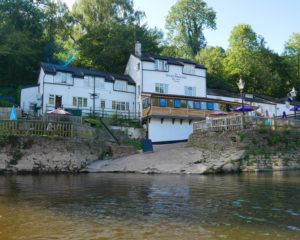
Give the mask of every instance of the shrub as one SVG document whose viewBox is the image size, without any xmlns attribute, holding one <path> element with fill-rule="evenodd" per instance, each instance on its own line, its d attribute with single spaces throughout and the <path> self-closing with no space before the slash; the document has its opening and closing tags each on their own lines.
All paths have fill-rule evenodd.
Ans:
<svg viewBox="0 0 300 240">
<path fill-rule="evenodd" d="M 12 157 L 9 163 L 12 165 L 16 165 L 21 158 L 23 157 L 23 153 L 19 150 L 17 150 L 11 153 L 11 157 Z"/>
<path fill-rule="evenodd" d="M 272 146 L 278 144 L 280 140 L 280 136 L 277 134 L 271 134 L 271 135 L 267 137 L 267 141 L 269 146 Z"/>
<path fill-rule="evenodd" d="M 132 146 L 139 150 L 142 149 L 142 143 L 140 141 L 132 139 L 128 140 L 126 140 L 122 141 L 122 144 Z"/>
</svg>

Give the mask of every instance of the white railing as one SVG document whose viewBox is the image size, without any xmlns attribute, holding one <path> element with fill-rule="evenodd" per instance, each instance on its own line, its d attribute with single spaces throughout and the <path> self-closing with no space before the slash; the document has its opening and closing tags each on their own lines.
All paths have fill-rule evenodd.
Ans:
<svg viewBox="0 0 300 240">
<path fill-rule="evenodd" d="M 248 116 L 239 115 L 235 116 L 231 116 L 215 118 L 208 118 L 203 121 L 193 123 L 193 128 L 194 132 L 197 131 L 207 132 L 210 131 L 214 132 L 229 131 L 235 131 L 244 129 L 248 129 L 269 128 L 274 130 L 277 129 L 289 128 L 296 129 L 300 129 L 300 120 L 290 118 L 288 119 L 274 118 L 254 117 Z"/>
</svg>

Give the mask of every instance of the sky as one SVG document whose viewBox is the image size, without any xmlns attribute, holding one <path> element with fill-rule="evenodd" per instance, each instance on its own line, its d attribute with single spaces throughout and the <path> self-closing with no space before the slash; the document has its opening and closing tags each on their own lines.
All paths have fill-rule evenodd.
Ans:
<svg viewBox="0 0 300 240">
<path fill-rule="evenodd" d="M 228 39 L 233 28 L 235 26 L 239 24 L 250 24 L 255 32 L 265 38 L 268 47 L 280 54 L 283 51 L 285 43 L 294 32 L 300 32 L 300 0 L 206 0 L 207 5 L 211 7 L 216 11 L 217 17 L 217 30 L 205 30 L 205 37 L 209 46 L 220 46 L 226 49 L 228 46 Z M 165 19 L 171 6 L 175 4 L 178 0 L 134 0 L 134 4 L 136 9 L 145 11 L 146 17 L 146 21 L 150 27 L 156 27 L 164 31 Z M 68 4 L 69 8 L 76 0 L 64 0 Z"/>
</svg>

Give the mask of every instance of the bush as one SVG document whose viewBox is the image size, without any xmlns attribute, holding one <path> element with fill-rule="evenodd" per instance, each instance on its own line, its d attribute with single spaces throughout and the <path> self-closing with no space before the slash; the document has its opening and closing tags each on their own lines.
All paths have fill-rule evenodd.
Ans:
<svg viewBox="0 0 300 240">
<path fill-rule="evenodd" d="M 11 153 L 11 157 L 12 157 L 9 163 L 12 165 L 16 165 L 21 158 L 23 157 L 23 153 L 19 150 L 17 150 Z"/>
<path fill-rule="evenodd" d="M 273 134 L 267 137 L 267 139 L 268 145 L 271 146 L 278 144 L 280 140 L 280 136 L 277 134 Z"/>
</svg>

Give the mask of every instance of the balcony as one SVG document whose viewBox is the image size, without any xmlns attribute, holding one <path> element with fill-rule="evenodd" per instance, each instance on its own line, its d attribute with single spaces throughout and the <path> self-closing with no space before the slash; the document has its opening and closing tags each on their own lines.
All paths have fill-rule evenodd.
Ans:
<svg viewBox="0 0 300 240">
<path fill-rule="evenodd" d="M 192 118 L 200 118 L 198 119 L 204 118 L 213 112 L 209 110 L 200 110 L 184 108 L 180 108 L 162 107 L 152 106 L 143 110 L 143 117 L 151 116 L 172 117 Z"/>
</svg>

